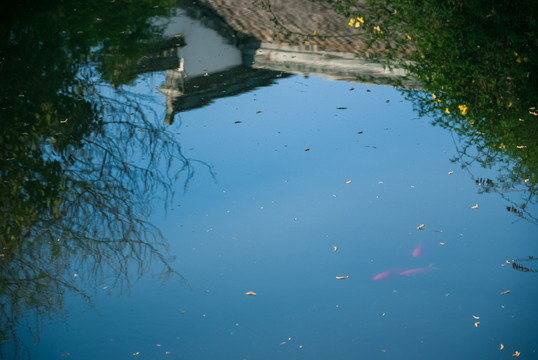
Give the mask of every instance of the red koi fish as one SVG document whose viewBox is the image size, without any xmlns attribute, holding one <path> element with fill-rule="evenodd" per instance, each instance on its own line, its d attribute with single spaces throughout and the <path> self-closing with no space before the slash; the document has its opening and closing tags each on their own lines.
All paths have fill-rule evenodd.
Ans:
<svg viewBox="0 0 538 360">
<path fill-rule="evenodd" d="M 374 280 L 380 280 L 388 277 L 392 275 L 396 274 L 404 276 L 409 276 L 437 269 L 433 267 L 433 264 L 431 264 L 425 267 L 417 268 L 415 268 L 406 270 L 394 269 L 389 269 L 383 272 L 378 274 L 373 277 Z"/>
<path fill-rule="evenodd" d="M 425 272 L 429 271 L 434 269 L 432 264 L 428 265 L 430 266 L 420 268 L 416 268 L 402 271 L 399 273 L 400 275 L 409 276 Z"/>
<path fill-rule="evenodd" d="M 391 275 L 397 271 L 393 269 L 388 269 L 390 270 L 387 270 L 374 276 L 373 279 L 375 280 L 379 280 L 387 277 Z"/>
<path fill-rule="evenodd" d="M 412 254 L 413 257 L 417 257 L 421 255 L 423 246 L 422 247 L 422 243 L 419 243 L 413 251 Z"/>
</svg>

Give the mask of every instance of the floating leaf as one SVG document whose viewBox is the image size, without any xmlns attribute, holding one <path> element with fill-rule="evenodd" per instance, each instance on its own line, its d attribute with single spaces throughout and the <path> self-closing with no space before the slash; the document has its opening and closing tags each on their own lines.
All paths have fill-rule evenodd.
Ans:
<svg viewBox="0 0 538 360">
<path fill-rule="evenodd" d="M 349 180 L 345 182 L 347 183 L 345 184 L 350 184 L 351 182 L 351 180 Z"/>
<path fill-rule="evenodd" d="M 256 296 L 256 293 L 251 291 L 247 292 L 244 294 L 251 296 Z"/>
<path fill-rule="evenodd" d="M 333 248 L 335 252 L 339 249 L 337 248 L 339 247 L 335 246 Z"/>
<path fill-rule="evenodd" d="M 335 276 L 337 277 L 335 278 L 340 280 L 349 278 L 349 275 L 345 275 L 347 276 Z"/>
<path fill-rule="evenodd" d="M 471 316 L 475 319 L 479 319 L 480 317 L 473 315 Z"/>
<path fill-rule="evenodd" d="M 475 205 L 470 208 L 474 209 L 478 209 L 478 204 L 475 204 Z"/>
<path fill-rule="evenodd" d="M 425 226 L 426 225 L 422 224 L 418 226 L 417 229 L 418 230 L 423 230 Z"/>
<path fill-rule="evenodd" d="M 256 111 L 256 114 L 262 113 L 261 109 L 260 111 Z"/>
<path fill-rule="evenodd" d="M 310 148 L 306 148 L 305 151 L 310 151 Z"/>
<path fill-rule="evenodd" d="M 454 171 L 449 171 L 448 174 L 450 174 L 450 175 L 454 173 Z"/>
<path fill-rule="evenodd" d="M 519 357 L 520 356 L 520 352 L 519 351 L 515 351 L 515 353 L 511 355 L 514 357 Z"/>
<path fill-rule="evenodd" d="M 233 123 L 237 124 L 241 123 L 241 121 L 236 121 Z"/>
<path fill-rule="evenodd" d="M 501 294 L 505 295 L 503 294 L 509 294 L 510 292 L 510 290 L 507 290 L 500 293 Z"/>
<path fill-rule="evenodd" d="M 474 325 L 476 327 L 478 327 L 480 323 L 481 322 L 475 322 Z"/>
<path fill-rule="evenodd" d="M 444 246 L 446 244 L 444 242 L 440 242 L 440 245 Z"/>
<path fill-rule="evenodd" d="M 504 346 L 501 342 L 499 350 L 503 350 L 504 348 Z"/>
</svg>

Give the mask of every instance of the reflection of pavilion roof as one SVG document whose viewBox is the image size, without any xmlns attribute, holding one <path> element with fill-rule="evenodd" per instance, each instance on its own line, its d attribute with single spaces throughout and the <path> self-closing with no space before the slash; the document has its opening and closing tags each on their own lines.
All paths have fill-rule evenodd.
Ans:
<svg viewBox="0 0 538 360">
<path fill-rule="evenodd" d="M 164 84 L 159 89 L 159 91 L 172 99 L 173 112 L 177 113 L 202 107 L 219 98 L 232 96 L 249 91 L 256 88 L 273 84 L 275 79 L 290 76 L 288 74 L 276 71 L 261 69 L 255 69 L 245 66 L 238 66 L 231 69 L 194 78 L 189 78 L 181 79 L 182 74 L 175 74 L 170 70 Z"/>
<path fill-rule="evenodd" d="M 201 22 L 203 26 L 215 31 L 240 51 L 242 63 L 235 66 L 208 71 L 207 76 L 186 76 L 189 70 L 167 68 L 166 81 L 158 90 L 167 96 L 167 123 L 171 123 L 175 113 L 201 107 L 218 98 L 234 95 L 251 90 L 257 87 L 270 85 L 278 77 L 287 76 L 291 73 L 316 74 L 338 80 L 370 82 L 380 84 L 395 84 L 405 74 L 397 69 L 391 71 L 384 68 L 381 64 L 358 58 L 357 54 L 368 55 L 363 41 L 356 30 L 348 25 L 348 19 L 332 10 L 328 3 L 308 0 L 272 0 L 264 4 L 250 0 L 199 0 L 195 5 L 190 1 L 177 0 L 182 10 L 189 18 Z M 186 43 L 192 47 L 205 45 L 192 43 L 186 38 Z M 412 87 L 417 84 L 404 83 L 400 85 Z M 185 68 L 191 62 L 185 61 Z"/>
</svg>

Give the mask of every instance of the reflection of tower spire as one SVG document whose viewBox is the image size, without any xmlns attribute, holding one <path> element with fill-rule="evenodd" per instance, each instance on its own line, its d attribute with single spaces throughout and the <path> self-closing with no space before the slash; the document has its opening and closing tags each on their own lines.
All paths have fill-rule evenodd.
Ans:
<svg viewBox="0 0 538 360">
<path fill-rule="evenodd" d="M 174 111 L 173 104 L 174 100 L 178 97 L 184 94 L 184 78 L 187 76 L 184 70 L 184 59 L 180 57 L 179 67 L 176 69 L 167 71 L 165 81 L 163 85 L 159 90 L 161 92 L 166 96 L 166 104 L 167 112 L 165 118 L 165 124 L 170 125 L 173 123 L 176 112 Z"/>
</svg>

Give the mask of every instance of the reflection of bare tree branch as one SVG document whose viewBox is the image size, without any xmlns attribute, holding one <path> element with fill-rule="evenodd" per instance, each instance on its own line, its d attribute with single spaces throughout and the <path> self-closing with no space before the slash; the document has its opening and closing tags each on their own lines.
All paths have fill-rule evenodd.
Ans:
<svg viewBox="0 0 538 360">
<path fill-rule="evenodd" d="M 538 272 L 538 268 L 532 267 L 533 262 L 537 260 L 532 256 L 530 256 L 526 259 L 520 259 L 512 260 L 512 268 L 519 271 L 526 272 Z M 527 263 L 526 266 L 520 264 Z M 529 267 L 528 263 L 532 264 Z"/>
<path fill-rule="evenodd" d="M 167 204 L 172 198 L 174 184 L 181 176 L 185 187 L 194 174 L 193 161 L 183 156 L 180 145 L 150 106 L 149 99 L 141 99 L 134 94 L 118 90 L 113 93 L 109 87 L 94 83 L 87 87 L 93 106 L 102 116 L 101 126 L 79 144 L 63 153 L 51 146 L 42 145 L 50 158 L 61 159 L 62 168 L 61 191 L 48 212 L 40 214 L 39 218 L 28 220 L 27 226 L 21 229 L 21 238 L 9 248 L 5 242 L 0 259 L 0 317 L 2 325 L 0 329 L 0 341 L 17 341 L 17 324 L 30 311 L 39 319 L 62 311 L 65 292 L 77 294 L 91 303 L 91 289 L 95 289 L 107 277 L 107 287 L 123 292 L 129 289 L 133 280 L 159 265 L 162 278 L 175 278 L 188 287 L 187 280 L 172 266 L 165 254 L 168 246 L 157 228 L 148 221 L 151 214 L 150 201 L 157 195 Z"/>
<path fill-rule="evenodd" d="M 500 152 L 493 152 L 489 147 L 480 144 L 480 138 L 474 137 L 464 138 L 462 146 L 458 145 L 453 132 L 451 132 L 452 137 L 457 154 L 451 161 L 460 163 L 462 169 L 465 169 L 479 187 L 479 193 L 496 193 L 508 203 L 507 209 L 519 217 L 533 223 L 538 224 L 538 218 L 525 209 L 531 204 L 536 202 L 535 192 L 531 186 L 524 188 L 516 188 L 518 179 L 511 178 L 509 168 L 510 167 L 509 160 L 502 158 Z M 470 169 L 470 165 L 477 162 L 483 167 L 488 168 L 493 164 L 505 164 L 504 168 L 501 167 L 500 174 L 495 182 L 490 179 L 483 179 L 474 175 Z M 510 197 L 511 193 L 518 193 L 522 195 L 520 198 L 521 202 L 520 205 Z M 507 175 L 502 175 L 502 170 L 507 170 Z M 473 156 L 471 152 L 477 152 Z M 516 166 L 516 163 L 511 166 Z"/>
</svg>

